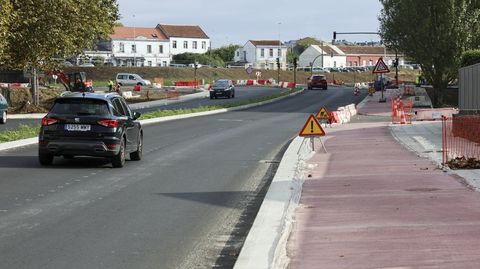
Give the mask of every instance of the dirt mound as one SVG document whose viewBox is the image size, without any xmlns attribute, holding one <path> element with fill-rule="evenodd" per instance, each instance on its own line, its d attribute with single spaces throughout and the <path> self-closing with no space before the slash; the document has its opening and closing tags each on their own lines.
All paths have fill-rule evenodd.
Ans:
<svg viewBox="0 0 480 269">
<path fill-rule="evenodd" d="M 23 88 L 17 88 L 15 89 L 11 89 L 8 97 L 6 96 L 7 99 L 10 99 L 10 106 L 8 112 L 12 114 L 15 113 L 40 113 L 47 112 L 50 107 L 55 99 L 63 90 L 48 89 L 44 88 L 39 90 L 39 105 L 37 106 L 33 104 L 33 99 L 31 89 Z"/>
</svg>

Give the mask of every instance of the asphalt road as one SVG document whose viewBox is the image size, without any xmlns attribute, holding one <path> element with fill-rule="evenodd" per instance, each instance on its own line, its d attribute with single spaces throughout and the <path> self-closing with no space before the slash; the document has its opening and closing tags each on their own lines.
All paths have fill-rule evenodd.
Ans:
<svg viewBox="0 0 480 269">
<path fill-rule="evenodd" d="M 128 161 L 123 169 L 112 169 L 110 164 L 101 159 L 77 158 L 70 160 L 56 158 L 52 167 L 39 167 L 35 146 L 0 152 L 0 259 L 2 268 L 113 268 L 212 268 L 215 264 L 222 268 L 231 268 L 244 236 L 249 228 L 285 148 L 293 137 L 297 135 L 310 113 L 316 113 L 322 105 L 331 111 L 339 106 L 361 101 L 364 96 L 353 96 L 351 89 L 331 87 L 328 91 L 307 91 L 294 97 L 263 106 L 234 112 L 161 123 L 144 127 L 145 139 L 144 159 L 139 162 Z"/>
<path fill-rule="evenodd" d="M 157 106 L 143 109 L 135 110 L 143 113 L 160 109 L 170 109 L 189 108 L 193 108 L 203 106 L 210 106 L 227 103 L 231 103 L 243 101 L 250 99 L 258 98 L 263 96 L 267 96 L 282 92 L 288 89 L 271 88 L 259 87 L 236 87 L 236 96 L 232 99 L 222 98 L 211 100 L 208 98 L 204 98 L 178 103 L 168 105 L 158 104 Z M 0 132 L 7 129 L 16 129 L 21 125 L 36 126 L 40 124 L 40 119 L 8 119 L 7 124 L 0 124 Z"/>
</svg>

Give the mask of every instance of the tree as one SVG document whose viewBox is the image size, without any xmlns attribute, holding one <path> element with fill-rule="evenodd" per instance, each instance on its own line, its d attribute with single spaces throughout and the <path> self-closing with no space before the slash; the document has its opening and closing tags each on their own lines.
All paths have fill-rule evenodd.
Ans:
<svg viewBox="0 0 480 269">
<path fill-rule="evenodd" d="M 225 62 L 231 62 L 234 60 L 235 52 L 241 46 L 232 44 L 230 45 L 221 47 L 217 49 L 213 49 L 210 53 L 217 56 Z"/>
<path fill-rule="evenodd" d="M 391 47 L 396 48 L 419 64 L 425 77 L 434 86 L 434 102 L 435 106 L 442 106 L 443 100 L 442 91 L 447 87 L 449 83 L 457 77 L 461 56 L 465 50 L 478 47 L 479 43 L 478 36 L 480 32 L 479 25 L 480 8 L 477 0 L 380 0 L 383 6 L 379 19 L 380 23 L 380 33 L 385 43 Z"/>
<path fill-rule="evenodd" d="M 33 69 L 34 75 L 39 68 L 49 70 L 57 67 L 59 63 L 55 58 L 65 58 L 72 55 L 82 54 L 85 49 L 93 47 L 95 40 L 107 38 L 113 30 L 113 25 L 119 19 L 117 0 L 9 0 L 12 4 L 12 15 L 15 19 L 15 23 L 11 23 L 8 28 L 10 34 L 7 38 L 7 43 L 5 47 L 5 53 L 8 57 L 6 63 L 9 67 Z M 39 103 L 35 98 L 34 102 Z M 36 91 L 34 82 L 34 92 Z"/>
<path fill-rule="evenodd" d="M 304 51 L 311 45 L 320 45 L 321 43 L 321 42 L 311 37 L 306 37 L 297 41 L 296 50 L 299 55 Z"/>
<path fill-rule="evenodd" d="M 0 0 L 0 11 L 1 9 L 2 13 L 0 16 L 0 66 L 4 64 L 7 60 L 8 56 L 5 52 L 6 47 L 7 45 L 7 41 L 11 33 L 9 30 L 10 24 L 12 20 L 12 6 L 10 0 Z"/>
</svg>

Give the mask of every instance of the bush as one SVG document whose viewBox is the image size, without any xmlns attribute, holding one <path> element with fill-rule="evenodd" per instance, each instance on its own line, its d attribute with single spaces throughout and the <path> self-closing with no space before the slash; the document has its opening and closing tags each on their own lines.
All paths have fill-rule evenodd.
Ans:
<svg viewBox="0 0 480 269">
<path fill-rule="evenodd" d="M 473 65 L 479 63 L 480 63 L 480 49 L 475 49 L 477 50 L 470 50 L 466 51 L 462 54 L 461 61 L 461 67 L 463 67 Z"/>
</svg>

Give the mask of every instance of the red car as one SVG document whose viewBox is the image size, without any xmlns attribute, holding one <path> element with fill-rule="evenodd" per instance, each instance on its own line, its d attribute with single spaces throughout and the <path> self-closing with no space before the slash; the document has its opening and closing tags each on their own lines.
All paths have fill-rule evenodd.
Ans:
<svg viewBox="0 0 480 269">
<path fill-rule="evenodd" d="M 308 80 L 308 89 L 311 90 L 315 88 L 320 88 L 326 90 L 327 90 L 328 87 L 326 77 L 323 75 L 312 75 Z"/>
</svg>

